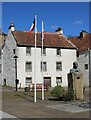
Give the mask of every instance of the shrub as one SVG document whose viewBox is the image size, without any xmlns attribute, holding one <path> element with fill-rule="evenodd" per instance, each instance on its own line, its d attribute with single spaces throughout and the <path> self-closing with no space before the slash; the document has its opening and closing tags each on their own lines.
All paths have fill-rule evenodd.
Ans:
<svg viewBox="0 0 91 120">
<path fill-rule="evenodd" d="M 74 100 L 74 89 L 73 91 L 72 89 L 68 91 L 66 95 L 65 93 L 64 100 L 65 101 L 70 101 Z"/>
<path fill-rule="evenodd" d="M 64 96 L 65 94 L 65 89 L 61 86 L 55 86 L 53 90 L 51 91 L 51 95 L 54 97 L 60 98 Z"/>
</svg>

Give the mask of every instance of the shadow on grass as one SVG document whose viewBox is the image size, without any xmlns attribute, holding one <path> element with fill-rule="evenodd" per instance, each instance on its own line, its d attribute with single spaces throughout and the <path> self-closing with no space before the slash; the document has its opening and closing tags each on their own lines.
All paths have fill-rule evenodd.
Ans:
<svg viewBox="0 0 91 120">
<path fill-rule="evenodd" d="M 29 101 L 34 102 L 33 98 L 34 100 L 34 95 L 29 94 L 25 92 L 26 93 L 20 94 L 18 93 L 14 95 L 17 96 L 18 96 Z M 41 100 L 42 100 L 41 96 L 36 96 L 36 99 Z M 28 98 L 29 97 L 31 98 Z"/>
<path fill-rule="evenodd" d="M 34 98 L 34 95 L 32 95 L 25 93 L 26 96 L 30 96 L 30 97 Z M 41 96 L 37 95 L 36 94 L 36 99 L 37 99 L 41 100 Z"/>
<path fill-rule="evenodd" d="M 18 94 L 14 95 L 17 96 L 18 96 L 24 99 L 29 101 L 34 102 L 34 101 L 22 95 Z M 30 97 L 31 97 L 31 96 L 30 95 Z"/>
<path fill-rule="evenodd" d="M 55 98 L 50 98 L 47 100 L 52 101 L 63 101 L 63 98 L 57 98 L 53 97 Z"/>
</svg>

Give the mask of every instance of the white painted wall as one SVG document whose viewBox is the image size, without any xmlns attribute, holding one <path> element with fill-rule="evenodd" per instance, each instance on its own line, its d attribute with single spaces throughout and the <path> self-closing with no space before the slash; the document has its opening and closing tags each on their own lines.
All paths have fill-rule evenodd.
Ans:
<svg viewBox="0 0 91 120">
<path fill-rule="evenodd" d="M 64 78 L 62 79 L 63 83 L 62 81 L 62 86 L 67 86 L 67 74 L 70 70 L 72 67 L 74 61 L 76 61 L 76 50 L 66 49 L 62 49 L 61 52 L 62 55 L 61 56 L 57 56 L 56 53 L 56 48 L 46 48 L 46 56 L 43 57 L 43 61 L 46 61 L 47 63 L 47 71 L 45 72 L 43 72 L 43 77 L 51 77 L 51 85 L 53 88 L 56 84 L 56 77 L 60 77 Z M 19 47 L 17 48 L 18 50 L 18 78 L 23 88 L 24 86 L 25 88 L 25 81 L 26 77 L 32 77 L 32 81 L 34 84 L 34 47 L 31 48 L 31 55 L 29 56 L 26 55 L 26 47 Z M 36 79 L 37 77 L 36 82 L 38 83 L 42 83 L 42 73 L 40 69 L 42 58 L 41 55 L 41 48 L 37 48 L 36 53 Z M 31 61 L 32 63 L 32 72 L 25 72 L 25 65 L 26 61 Z M 62 61 L 62 71 L 56 71 L 56 62 L 58 61 Z"/>
<path fill-rule="evenodd" d="M 2 84 L 2 71 L 0 74 L 0 84 Z M 2 54 L 0 60 L 0 65 L 2 65 Z M 0 44 L 0 49 L 2 53 L 2 51 L 1 46 Z"/>
<path fill-rule="evenodd" d="M 15 86 L 15 63 L 13 49 L 16 49 L 18 58 L 17 63 L 17 77 L 19 80 L 19 85 L 18 85 L 19 87 L 21 82 L 21 87 L 25 87 L 26 86 L 25 81 L 26 81 L 26 77 L 32 77 L 32 83 L 34 83 L 34 49 L 36 48 L 32 47 L 31 48 L 31 55 L 29 56 L 26 55 L 26 47 L 16 47 L 16 42 L 13 36 L 9 30 L 8 35 L 5 44 L 4 49 L 3 70 L 3 75 L 4 73 L 3 79 L 6 79 L 7 83 L 7 85 L 10 85 Z M 62 77 L 62 86 L 67 86 L 68 84 L 67 75 L 72 67 L 74 61 L 76 61 L 76 50 L 72 49 L 61 49 L 61 56 L 57 56 L 56 53 L 56 48 L 46 48 L 46 56 L 43 57 L 43 61 L 47 62 L 47 71 L 45 72 L 43 72 L 43 77 L 51 77 L 51 85 L 53 88 L 56 84 L 56 77 Z M 36 51 L 36 82 L 38 83 L 42 83 L 42 73 L 40 68 L 42 59 L 41 52 L 41 48 L 37 48 Z M 32 63 L 32 72 L 26 72 L 25 69 L 25 63 L 29 61 L 33 62 Z M 56 71 L 56 62 L 58 62 L 58 61 L 62 62 L 62 71 Z"/>
<path fill-rule="evenodd" d="M 91 88 L 91 50 L 89 50 L 89 58 L 90 56 L 89 61 L 90 66 L 89 71 L 89 83 Z"/>
<path fill-rule="evenodd" d="M 15 38 L 14 40 L 12 33 L 11 35 L 11 30 L 10 32 L 9 30 L 8 35 L 6 39 L 5 45 L 3 51 L 3 81 L 1 82 L 3 82 L 5 78 L 6 80 L 6 84 L 9 85 L 15 86 L 15 62 L 14 58 L 13 49 L 16 49 L 16 45 Z"/>
<path fill-rule="evenodd" d="M 83 75 L 84 86 L 89 86 L 89 52 L 87 51 L 82 51 L 84 52 L 80 52 L 79 57 L 77 59 L 79 66 L 79 68 L 81 72 Z M 88 70 L 85 69 L 85 64 L 88 64 Z"/>
</svg>

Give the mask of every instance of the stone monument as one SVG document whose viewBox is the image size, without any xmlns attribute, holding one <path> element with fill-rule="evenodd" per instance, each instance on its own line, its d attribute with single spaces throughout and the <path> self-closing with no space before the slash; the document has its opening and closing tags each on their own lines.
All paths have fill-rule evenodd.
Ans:
<svg viewBox="0 0 91 120">
<path fill-rule="evenodd" d="M 68 92 L 70 90 L 74 90 L 75 95 L 75 99 L 78 99 L 83 100 L 83 74 L 81 74 L 79 68 L 78 67 L 78 63 L 76 62 L 73 63 L 73 67 L 74 68 L 70 69 L 70 73 L 68 75 Z"/>
</svg>

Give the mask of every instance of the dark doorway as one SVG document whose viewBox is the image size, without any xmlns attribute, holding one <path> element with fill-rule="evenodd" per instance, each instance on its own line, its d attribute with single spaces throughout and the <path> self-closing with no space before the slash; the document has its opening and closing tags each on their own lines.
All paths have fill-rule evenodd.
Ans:
<svg viewBox="0 0 91 120">
<path fill-rule="evenodd" d="M 4 79 L 4 86 L 6 86 L 6 79 Z"/>
<path fill-rule="evenodd" d="M 51 87 L 51 77 L 44 77 L 44 84 L 49 85 L 47 86 Z"/>
</svg>

